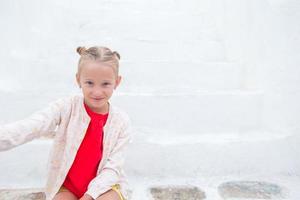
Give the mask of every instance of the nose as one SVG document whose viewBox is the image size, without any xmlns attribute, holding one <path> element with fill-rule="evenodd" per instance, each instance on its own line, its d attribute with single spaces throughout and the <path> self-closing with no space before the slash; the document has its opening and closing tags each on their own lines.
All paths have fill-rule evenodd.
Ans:
<svg viewBox="0 0 300 200">
<path fill-rule="evenodd" d="M 95 97 L 102 97 L 103 95 L 104 90 L 100 87 L 95 87 L 93 91 L 94 98 Z"/>
</svg>

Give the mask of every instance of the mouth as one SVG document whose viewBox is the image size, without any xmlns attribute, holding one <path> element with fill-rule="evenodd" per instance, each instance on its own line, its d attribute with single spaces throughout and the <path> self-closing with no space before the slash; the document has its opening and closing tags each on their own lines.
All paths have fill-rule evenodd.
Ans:
<svg viewBox="0 0 300 200">
<path fill-rule="evenodd" d="M 99 101 L 105 98 L 91 98 L 94 100 Z"/>
</svg>

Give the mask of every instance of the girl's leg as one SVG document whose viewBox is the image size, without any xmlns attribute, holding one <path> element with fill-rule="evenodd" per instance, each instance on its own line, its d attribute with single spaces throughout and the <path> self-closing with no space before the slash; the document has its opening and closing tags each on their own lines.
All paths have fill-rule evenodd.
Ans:
<svg viewBox="0 0 300 200">
<path fill-rule="evenodd" d="M 111 190 L 110 190 L 99 196 L 96 200 L 125 200 L 123 196 L 120 191 L 120 185 L 118 184 L 114 185 L 113 185 Z"/>
<path fill-rule="evenodd" d="M 71 192 L 68 192 L 64 191 L 66 192 L 61 192 L 57 193 L 53 199 L 54 200 L 78 200 L 76 196 Z"/>
<path fill-rule="evenodd" d="M 122 200 L 120 197 L 120 196 L 117 192 L 113 190 L 110 190 L 106 192 L 97 198 L 96 200 Z"/>
<path fill-rule="evenodd" d="M 53 200 L 78 200 L 78 199 L 74 194 L 64 187 L 61 187 L 57 194 L 54 196 Z"/>
</svg>

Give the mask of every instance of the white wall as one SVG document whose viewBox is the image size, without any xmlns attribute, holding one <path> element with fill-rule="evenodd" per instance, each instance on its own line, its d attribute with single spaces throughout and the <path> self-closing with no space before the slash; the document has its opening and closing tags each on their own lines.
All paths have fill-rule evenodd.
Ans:
<svg viewBox="0 0 300 200">
<path fill-rule="evenodd" d="M 43 2 L 31 0 L 25 2 L 13 0 L 1 2 L 0 23 L 2 28 L 0 40 L 2 47 L 0 51 L 1 60 L 0 71 L 1 106 L 6 105 L 5 97 L 10 99 L 10 95 L 40 95 L 44 90 L 52 99 L 72 91 L 77 91 L 74 77 L 78 58 L 74 48 L 80 45 L 106 45 L 120 52 L 122 57 L 121 70 L 124 76 L 124 82 L 119 91 L 126 92 L 156 92 L 160 94 L 167 92 L 185 92 L 192 93 L 196 91 L 258 90 L 263 91 L 264 97 L 261 119 L 264 127 L 272 131 L 286 131 L 294 133 L 299 132 L 299 105 L 297 101 L 299 97 L 299 52 L 299 2 L 290 0 L 250 1 L 221 0 L 183 1 L 168 0 L 160 1 L 91 1 L 82 2 L 76 1 L 49 1 Z M 1 121 L 6 121 L 6 114 L 1 112 Z M 32 108 L 27 114 L 38 108 L 29 103 Z"/>
<path fill-rule="evenodd" d="M 299 151 L 300 113 L 300 70 L 298 66 L 300 62 L 300 3 L 296 0 L 176 0 L 151 1 L 147 0 L 95 0 L 81 1 L 61 0 L 44 1 L 30 0 L 26 1 L 13 0 L 0 2 L 0 59 L 0 123 L 6 123 L 25 117 L 45 105 L 50 101 L 69 94 L 80 92 L 75 83 L 75 75 L 78 56 L 75 50 L 77 46 L 103 45 L 118 51 L 121 55 L 121 64 L 120 71 L 123 76 L 123 82 L 113 98 L 114 102 L 127 110 L 133 120 L 137 138 L 162 144 L 169 144 L 169 138 L 176 137 L 179 144 L 186 135 L 192 141 L 204 141 L 212 144 L 216 141 L 226 141 L 233 136 L 237 141 L 252 138 L 262 139 L 284 137 L 291 135 L 291 139 L 277 144 L 284 149 L 284 154 L 289 155 L 284 166 L 277 165 L 281 161 L 276 152 L 272 153 L 270 165 L 275 164 L 274 172 L 292 171 L 299 174 L 300 163 L 295 160 Z M 257 161 L 264 160 L 264 144 L 259 144 L 259 150 L 252 153 L 260 158 L 251 160 L 258 165 L 249 171 L 262 167 Z M 236 145 L 229 152 L 237 153 L 240 147 L 244 150 L 250 147 Z M 210 152 L 214 152 L 213 145 L 200 150 Z M 244 163 L 240 163 L 240 167 L 249 165 L 246 158 Z M 203 171 L 211 169 L 209 160 L 207 166 Z M 234 154 L 234 159 L 244 156 Z M 230 159 L 226 165 L 230 169 Z"/>
<path fill-rule="evenodd" d="M 300 109 L 299 105 L 300 73 L 299 64 L 300 59 L 299 54 L 300 34 L 300 1 L 284 0 L 253 1 L 239 1 L 239 4 L 234 1 L 226 1 L 225 6 L 225 15 L 223 24 L 226 35 L 225 40 L 228 45 L 228 50 L 231 58 L 243 63 L 246 69 L 243 87 L 246 89 L 258 89 L 263 91 L 264 95 L 264 100 L 262 112 L 264 128 L 274 132 L 284 132 L 288 134 L 299 134 L 300 127 L 299 122 L 299 113 Z"/>
</svg>

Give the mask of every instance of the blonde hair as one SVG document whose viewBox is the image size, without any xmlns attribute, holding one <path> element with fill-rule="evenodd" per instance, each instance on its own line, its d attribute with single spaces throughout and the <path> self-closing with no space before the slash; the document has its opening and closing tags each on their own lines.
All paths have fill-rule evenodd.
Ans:
<svg viewBox="0 0 300 200">
<path fill-rule="evenodd" d="M 94 46 L 87 49 L 84 47 L 77 47 L 76 51 L 77 51 L 80 56 L 81 56 L 78 63 L 78 72 L 76 73 L 80 74 L 80 71 L 83 65 L 84 61 L 88 60 L 92 60 L 95 61 L 109 64 L 113 69 L 117 77 L 119 73 L 119 65 L 120 55 L 119 53 L 115 51 L 111 51 L 109 48 L 101 46 Z"/>
</svg>

